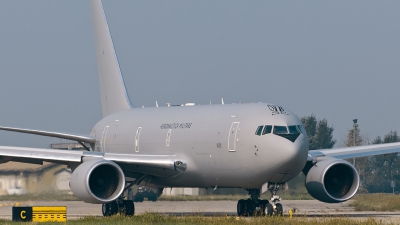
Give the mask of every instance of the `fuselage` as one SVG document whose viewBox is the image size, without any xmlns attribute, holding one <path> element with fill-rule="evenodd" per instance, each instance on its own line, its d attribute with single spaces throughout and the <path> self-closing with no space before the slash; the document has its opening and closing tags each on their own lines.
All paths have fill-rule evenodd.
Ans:
<svg viewBox="0 0 400 225">
<path fill-rule="evenodd" d="M 300 131 L 302 124 L 298 117 L 281 107 L 271 104 L 256 103 L 252 104 L 237 104 L 136 108 L 122 111 L 112 114 L 99 121 L 91 131 L 91 135 L 96 136 L 96 144 L 93 151 L 129 154 L 142 154 L 147 155 L 158 154 L 174 154 L 184 157 L 187 161 L 187 167 L 185 171 L 171 177 L 150 179 L 148 185 L 163 187 L 226 187 L 259 188 L 266 182 L 282 183 L 288 181 L 300 173 L 306 162 L 308 151 L 307 135 Z M 298 133 L 291 136 L 289 126 L 294 134 L 297 127 Z M 287 134 L 282 134 L 283 127 L 288 130 Z"/>
</svg>

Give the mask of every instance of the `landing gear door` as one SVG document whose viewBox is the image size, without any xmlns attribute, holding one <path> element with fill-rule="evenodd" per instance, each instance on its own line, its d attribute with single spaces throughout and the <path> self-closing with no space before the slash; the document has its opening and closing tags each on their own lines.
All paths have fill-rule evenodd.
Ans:
<svg viewBox="0 0 400 225">
<path fill-rule="evenodd" d="M 236 151 L 237 135 L 239 127 L 240 122 L 233 122 L 230 128 L 228 140 L 228 149 L 230 152 L 234 152 Z"/>
</svg>

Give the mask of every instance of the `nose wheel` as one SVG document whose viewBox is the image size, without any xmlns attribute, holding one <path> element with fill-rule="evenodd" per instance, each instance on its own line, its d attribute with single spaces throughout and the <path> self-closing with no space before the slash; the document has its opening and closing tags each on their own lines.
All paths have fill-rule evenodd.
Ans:
<svg viewBox="0 0 400 225">
<path fill-rule="evenodd" d="M 281 216 L 283 216 L 283 206 L 279 203 L 278 203 L 274 206 L 276 206 L 276 215 Z"/>
<path fill-rule="evenodd" d="M 263 206 L 262 210 L 263 208 L 263 211 L 264 215 L 268 216 L 272 216 L 274 211 L 272 204 L 270 204 L 269 202 L 264 205 Z"/>
</svg>

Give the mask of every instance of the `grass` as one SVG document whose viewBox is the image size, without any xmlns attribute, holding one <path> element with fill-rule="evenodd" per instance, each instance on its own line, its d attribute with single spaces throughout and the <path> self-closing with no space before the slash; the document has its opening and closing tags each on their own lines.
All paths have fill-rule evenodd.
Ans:
<svg viewBox="0 0 400 225">
<path fill-rule="evenodd" d="M 353 199 L 353 201 L 348 205 L 354 207 L 355 211 L 400 211 L 400 195 L 390 194 L 385 194 L 379 193 L 381 194 L 362 194 L 356 195 Z"/>
<path fill-rule="evenodd" d="M 165 225 L 174 224 L 199 224 L 238 225 L 254 224 L 255 225 L 267 224 L 313 225 L 323 224 L 334 225 L 375 225 L 382 224 L 382 222 L 371 218 L 361 221 L 348 218 L 333 218 L 329 217 L 317 218 L 296 217 L 292 219 L 288 217 L 255 217 L 251 218 L 230 216 L 216 216 L 212 217 L 196 216 L 171 216 L 153 213 L 146 213 L 136 216 L 130 217 L 120 216 L 118 215 L 110 217 L 87 217 L 76 220 L 69 220 L 66 224 L 76 225 L 81 224 L 89 225 L 94 224 L 110 224 L 115 225 L 119 224 L 123 225 L 128 224 L 161 224 Z M 6 220 L 0 220 L 0 224 L 13 224 L 27 225 L 35 224 L 37 223 L 17 222 L 13 222 Z M 59 223 L 43 223 L 46 224 L 61 224 Z"/>
</svg>

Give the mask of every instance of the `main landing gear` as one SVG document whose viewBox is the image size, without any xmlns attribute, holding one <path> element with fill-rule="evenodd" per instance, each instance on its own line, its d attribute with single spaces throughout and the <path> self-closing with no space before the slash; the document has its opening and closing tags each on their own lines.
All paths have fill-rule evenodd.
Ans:
<svg viewBox="0 0 400 225">
<path fill-rule="evenodd" d="M 242 199 L 238 201 L 237 206 L 237 212 L 238 216 L 250 216 L 263 215 L 270 216 L 274 215 L 281 216 L 283 215 L 283 206 L 279 203 L 281 199 L 276 193 L 284 184 L 269 184 L 268 189 L 271 193 L 272 197 L 271 197 L 270 201 L 262 199 L 260 199 L 260 189 L 247 189 L 250 195 L 250 199 Z"/>
<path fill-rule="evenodd" d="M 103 204 L 102 207 L 102 212 L 103 216 L 111 216 L 116 214 L 119 213 L 123 214 L 127 216 L 133 216 L 134 214 L 135 209 L 134 204 L 132 200 L 124 200 L 119 198 L 119 199 L 116 200 L 112 202 Z"/>
<path fill-rule="evenodd" d="M 124 188 L 124 190 L 120 196 L 116 200 L 109 203 L 106 203 L 102 205 L 102 212 L 103 216 L 111 216 L 120 213 L 126 216 L 133 216 L 135 211 L 135 209 L 133 199 L 133 195 L 131 187 L 134 185 L 138 185 L 147 175 L 142 175 L 142 176 L 138 178 L 134 181 L 129 181 L 131 182 L 125 181 L 129 184 Z M 128 192 L 127 200 L 124 200 L 124 195 L 125 191 L 129 191 Z"/>
</svg>

